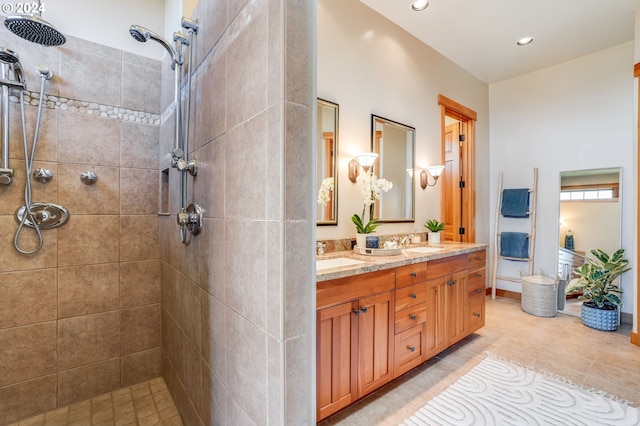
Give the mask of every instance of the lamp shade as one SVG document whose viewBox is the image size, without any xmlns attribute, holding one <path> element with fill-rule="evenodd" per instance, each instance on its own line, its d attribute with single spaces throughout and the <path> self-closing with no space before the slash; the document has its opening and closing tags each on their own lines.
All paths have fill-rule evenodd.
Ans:
<svg viewBox="0 0 640 426">
<path fill-rule="evenodd" d="M 428 172 L 432 177 L 437 178 L 441 175 L 445 168 L 445 166 L 440 165 L 436 165 L 434 166 L 426 167 Z"/>
<path fill-rule="evenodd" d="M 356 159 L 361 166 L 366 170 L 373 165 L 374 162 L 378 156 L 378 154 L 376 153 L 364 153 L 356 155 Z"/>
</svg>

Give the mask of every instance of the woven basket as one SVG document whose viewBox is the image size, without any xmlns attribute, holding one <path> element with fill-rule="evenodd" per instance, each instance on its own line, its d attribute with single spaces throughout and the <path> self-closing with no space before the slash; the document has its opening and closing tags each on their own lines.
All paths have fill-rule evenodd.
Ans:
<svg viewBox="0 0 640 426">
<path fill-rule="evenodd" d="M 554 317 L 557 313 L 557 296 L 558 284 L 552 279 L 539 275 L 522 277 L 522 294 L 521 303 L 523 311 L 532 315 L 544 317 Z"/>
</svg>

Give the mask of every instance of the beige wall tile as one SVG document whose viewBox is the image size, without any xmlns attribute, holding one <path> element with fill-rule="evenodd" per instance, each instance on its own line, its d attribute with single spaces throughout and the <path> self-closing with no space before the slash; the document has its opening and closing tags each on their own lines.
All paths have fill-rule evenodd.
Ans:
<svg viewBox="0 0 640 426">
<path fill-rule="evenodd" d="M 150 113 L 160 113 L 160 89 L 161 65 L 160 61 L 156 61 L 152 67 L 131 63 L 125 63 L 122 69 L 122 101 L 121 105 L 125 108 L 142 111 Z"/>
<path fill-rule="evenodd" d="M 58 406 L 64 406 L 115 390 L 121 387 L 120 377 L 119 358 L 115 358 L 73 369 L 62 371 L 58 373 Z"/>
<path fill-rule="evenodd" d="M 49 375 L 3 387 L 0 387 L 0 424 L 8 424 L 38 414 L 43 413 L 56 407 L 56 374 Z"/>
<path fill-rule="evenodd" d="M 65 137 L 58 140 L 58 162 L 63 163 L 70 163 L 89 164 L 109 166 L 119 166 L 120 148 L 121 120 L 111 119 L 67 112 L 61 112 L 59 122 L 60 129 L 64 129 Z"/>
<path fill-rule="evenodd" d="M 53 162 L 57 161 L 58 112 L 43 105 L 40 122 L 37 145 L 35 155 L 35 161 Z M 10 149 L 10 159 L 25 159 L 24 152 L 21 115 L 19 103 L 10 103 L 9 115 L 10 119 L 9 129 Z M 37 106 L 25 105 L 25 116 L 27 132 L 28 152 L 31 157 L 32 144 L 37 116 Z M 45 88 L 45 93 L 50 93 L 50 87 L 48 84 Z"/>
<path fill-rule="evenodd" d="M 161 346 L 160 304 L 146 306 L 122 309 L 120 312 L 120 354 L 122 355 L 154 348 Z"/>
<path fill-rule="evenodd" d="M 159 256 L 159 247 L 158 220 L 157 216 L 128 216 L 120 215 L 120 222 L 119 232 L 120 258 L 121 261 L 127 261 L 157 259 Z"/>
<path fill-rule="evenodd" d="M 227 137 L 224 135 L 201 148 L 194 154 L 194 158 L 199 165 L 198 178 L 194 182 L 193 199 L 198 201 L 203 208 L 205 218 L 223 218 L 225 210 L 225 182 L 226 166 L 225 161 L 226 153 Z"/>
<path fill-rule="evenodd" d="M 58 318 L 65 318 L 114 310 L 119 307 L 119 263 L 110 263 L 106 264 L 88 265 L 59 268 L 58 273 Z"/>
<path fill-rule="evenodd" d="M 58 371 L 66 370 L 72 368 L 120 356 L 120 326 L 119 315 L 118 311 L 109 312 L 58 320 Z"/>
<path fill-rule="evenodd" d="M 159 126 L 132 122 L 122 122 L 121 154 L 120 163 L 120 167 L 159 169 Z"/>
<path fill-rule="evenodd" d="M 202 71 L 194 98 L 195 102 L 198 107 L 195 114 L 196 134 L 195 147 L 199 148 L 209 143 L 219 136 L 226 130 L 225 115 L 225 102 L 206 102 L 210 95 L 214 92 L 219 99 L 224 99 L 226 91 L 225 82 L 226 57 L 223 51 L 218 51 L 207 58 L 205 69 Z"/>
<path fill-rule="evenodd" d="M 202 325 L 201 329 L 202 337 L 202 346 L 201 353 L 204 361 L 208 366 L 222 381 L 226 382 L 227 378 L 226 357 L 225 352 L 227 335 L 226 319 L 225 311 L 228 309 L 215 298 L 208 294 L 201 292 L 201 299 Z"/>
<path fill-rule="evenodd" d="M 46 375 L 55 372 L 56 356 L 56 341 L 55 322 L 48 322 L 38 324 L 8 329 L 0 330 L 0 348 L 2 348 L 2 354 L 0 366 L 0 386 L 6 385 Z"/>
<path fill-rule="evenodd" d="M 160 347 L 126 355 L 121 357 L 121 387 L 128 386 L 155 378 L 161 376 L 161 359 L 162 351 Z"/>
<path fill-rule="evenodd" d="M 151 304 L 154 303 L 160 303 L 161 299 L 160 274 L 160 260 L 150 260 L 148 261 L 126 262 L 120 262 L 120 307 L 131 307 Z"/>
<path fill-rule="evenodd" d="M 204 2 L 199 2 L 193 15 L 199 18 L 201 22 L 206 22 L 206 25 L 200 25 L 198 32 L 198 39 L 195 64 L 200 64 L 226 29 L 227 25 L 227 0 L 211 0 Z"/>
<path fill-rule="evenodd" d="M 58 229 L 58 244 L 59 266 L 65 266 L 114 262 L 118 262 L 118 216 L 91 215 L 93 216 L 77 215 L 72 217 L 66 225 Z"/>
<path fill-rule="evenodd" d="M 201 253 L 207 253 L 207 256 L 198 256 L 198 283 L 205 291 L 214 296 L 220 300 L 224 300 L 225 277 L 224 273 L 225 267 L 225 249 L 224 244 L 218 243 L 225 240 L 224 227 L 224 221 L 219 219 L 210 219 L 204 218 L 203 232 L 198 236 Z"/>
<path fill-rule="evenodd" d="M 129 215 L 154 215 L 158 213 L 159 209 L 158 171 L 153 169 L 136 169 L 120 168 L 120 214 Z"/>
<path fill-rule="evenodd" d="M 109 167 L 85 164 L 60 164 L 58 180 L 61 190 L 58 197 L 59 203 L 68 209 L 72 215 L 109 215 L 118 214 L 119 208 L 119 169 L 115 167 Z M 86 171 L 93 171 L 97 176 L 97 182 L 91 186 L 82 182 L 80 175 Z"/>
<path fill-rule="evenodd" d="M 285 169 L 284 174 L 287 178 L 287 193 L 304 194 L 308 193 L 308 188 L 312 188 L 311 179 L 311 171 L 304 159 L 309 160 L 312 156 L 310 144 L 300 143 L 309 139 L 310 118 L 309 109 L 304 106 L 287 103 L 285 107 L 285 114 L 287 118 L 285 137 Z M 310 220 L 312 216 L 312 206 L 304 196 L 285 196 L 285 218 L 291 220 Z"/>
<path fill-rule="evenodd" d="M 60 49 L 60 79 L 66 82 L 73 82 L 73 84 L 68 83 L 59 87 L 60 96 L 68 98 L 83 100 L 90 100 L 97 103 L 109 105 L 121 105 L 122 81 L 122 69 L 121 54 L 113 58 L 85 51 L 81 52 L 69 47 Z"/>
<path fill-rule="evenodd" d="M 56 266 L 56 262 L 57 242 L 55 236 L 58 230 L 48 230 L 43 232 L 44 243 L 41 251 L 35 256 L 25 255 L 17 252 L 14 246 L 14 238 L 18 224 L 13 216 L 0 216 L 0 256 L 3 260 L 0 264 L 0 272 L 41 269 L 42 268 L 52 268 Z M 34 250 L 37 246 L 37 235 L 33 229 L 26 229 L 21 233 L 20 246 L 25 250 Z"/>
<path fill-rule="evenodd" d="M 56 269 L 51 269 L 5 273 L 0 274 L 0 329 L 56 320 L 56 305 Z"/>
<path fill-rule="evenodd" d="M 283 32 L 286 37 L 284 41 L 285 73 L 285 99 L 290 102 L 305 105 L 312 101 L 311 79 L 309 68 L 310 59 L 309 51 L 310 39 L 316 36 L 315 32 L 309 31 L 309 24 L 310 8 L 316 8 L 310 2 L 300 1 L 287 1 Z"/>
</svg>

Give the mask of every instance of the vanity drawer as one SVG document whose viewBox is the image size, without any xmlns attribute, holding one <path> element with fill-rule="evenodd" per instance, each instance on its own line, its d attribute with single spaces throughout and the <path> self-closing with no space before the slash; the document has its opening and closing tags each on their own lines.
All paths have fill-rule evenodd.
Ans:
<svg viewBox="0 0 640 426">
<path fill-rule="evenodd" d="M 426 322 L 426 302 L 421 304 L 399 311 L 395 313 L 395 334 L 400 333 L 414 326 Z"/>
<path fill-rule="evenodd" d="M 486 250 L 483 250 L 479 251 L 468 253 L 468 268 L 483 267 L 487 266 L 486 265 Z"/>
<path fill-rule="evenodd" d="M 400 288 L 419 283 L 424 282 L 426 279 L 427 273 L 426 262 L 397 267 L 396 270 L 396 288 Z"/>
<path fill-rule="evenodd" d="M 395 349 L 394 372 L 394 377 L 397 377 L 419 365 L 424 361 L 426 349 L 426 327 L 424 323 L 407 330 L 395 336 Z"/>
<path fill-rule="evenodd" d="M 482 268 L 467 272 L 468 273 L 467 289 L 468 293 L 468 300 L 471 300 L 477 297 L 481 297 L 485 295 L 486 291 L 486 268 Z"/>
<path fill-rule="evenodd" d="M 428 261 L 427 264 L 427 278 L 430 279 L 441 277 L 468 269 L 468 255 L 466 254 L 460 255 Z"/>
<path fill-rule="evenodd" d="M 395 281 L 395 271 L 393 269 L 379 271 L 319 282 L 316 283 L 316 309 L 320 309 L 346 302 L 393 290 Z"/>
<path fill-rule="evenodd" d="M 415 305 L 425 302 L 427 293 L 426 290 L 426 283 L 422 283 L 402 288 L 396 290 L 396 299 L 395 310 L 396 312 Z"/>
<path fill-rule="evenodd" d="M 479 298 L 473 301 L 468 304 L 467 317 L 466 328 L 468 333 L 472 333 L 485 325 L 485 302 L 484 298 Z"/>
</svg>

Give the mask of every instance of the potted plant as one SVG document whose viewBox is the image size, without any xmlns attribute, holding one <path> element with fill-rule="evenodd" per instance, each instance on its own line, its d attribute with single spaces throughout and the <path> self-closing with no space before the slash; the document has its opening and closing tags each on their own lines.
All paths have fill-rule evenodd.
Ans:
<svg viewBox="0 0 640 426">
<path fill-rule="evenodd" d="M 379 179 L 369 171 L 357 177 L 357 181 L 361 186 L 361 190 L 364 200 L 362 215 L 354 214 L 351 219 L 356 228 L 356 246 L 359 248 L 366 248 L 366 235 L 374 232 L 379 225 L 378 218 L 374 218 L 374 213 L 375 201 L 380 198 L 380 192 L 387 192 L 392 188 L 393 184 L 389 181 L 385 179 Z M 369 220 L 365 223 L 365 214 L 368 210 L 369 216 Z"/>
<path fill-rule="evenodd" d="M 622 306 L 622 302 L 620 298 L 621 290 L 618 283 L 614 281 L 622 274 L 630 270 L 628 259 L 624 258 L 625 249 L 619 249 L 610 255 L 599 249 L 592 249 L 591 253 L 592 257 L 587 257 L 585 263 L 572 271 L 579 277 L 571 280 L 566 290 L 567 294 L 580 289 L 583 294 L 578 298 L 585 299 L 581 308 L 581 319 L 586 326 L 599 330 L 616 331 L 618 324 L 618 308 Z"/>
<path fill-rule="evenodd" d="M 428 243 L 436 244 L 440 244 L 440 236 L 439 232 L 445 229 L 445 222 L 440 222 L 436 219 L 429 219 L 424 225 L 428 230 Z"/>
</svg>

